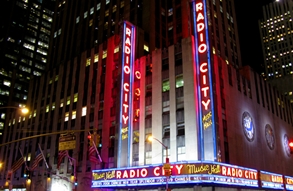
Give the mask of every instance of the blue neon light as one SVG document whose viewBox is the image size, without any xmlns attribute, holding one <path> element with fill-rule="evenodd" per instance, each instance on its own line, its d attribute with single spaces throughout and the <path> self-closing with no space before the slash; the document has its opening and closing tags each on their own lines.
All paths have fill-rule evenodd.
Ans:
<svg viewBox="0 0 293 191">
<path fill-rule="evenodd" d="M 199 156 L 200 160 L 211 160 L 216 161 L 217 151 L 215 125 L 214 126 L 215 121 L 214 112 L 214 102 L 212 88 L 213 88 L 212 79 L 212 71 L 210 54 L 211 54 L 210 50 L 208 34 L 208 22 L 206 1 L 202 0 L 204 11 L 203 9 L 205 21 L 204 19 L 205 29 L 205 41 L 207 49 L 205 54 L 208 70 L 209 87 L 210 111 L 212 115 L 211 118 L 212 123 L 211 126 L 211 135 L 212 143 L 212 154 L 210 157 L 206 156 L 206 150 L 205 146 L 209 146 L 204 142 L 207 137 L 206 133 L 204 133 L 203 120 L 203 110 L 201 104 L 202 99 L 201 92 L 201 85 L 200 81 L 201 73 L 199 68 L 200 64 L 201 58 L 199 58 L 198 51 L 199 40 L 197 34 L 197 30 L 196 5 L 195 1 L 192 2 L 193 14 L 193 29 L 195 34 L 194 35 L 195 41 L 194 39 L 195 49 L 195 54 L 194 56 L 196 72 L 196 79 L 198 87 L 197 88 L 197 92 L 198 100 L 197 104 L 199 112 L 198 114 L 199 128 L 199 138 L 198 136 L 199 144 Z"/>
<path fill-rule="evenodd" d="M 122 115 L 123 107 L 122 109 L 123 105 L 122 107 L 123 99 L 123 94 L 121 94 L 120 97 L 120 116 L 119 127 L 119 131 L 118 148 L 117 165 L 117 167 L 120 167 L 121 161 L 121 153 L 122 141 L 120 137 L 122 133 L 121 128 L 122 130 Z M 124 57 L 124 49 L 122 49 L 122 71 L 123 69 L 125 64 Z M 120 72 L 122 73 L 122 77 L 121 77 L 122 82 L 124 82 L 124 72 Z M 126 28 L 126 24 L 124 21 L 123 28 L 124 33 Z M 123 35 L 123 44 L 124 46 L 125 39 L 125 35 Z M 123 85 L 125 84 L 121 83 L 121 92 L 123 89 Z"/>
</svg>

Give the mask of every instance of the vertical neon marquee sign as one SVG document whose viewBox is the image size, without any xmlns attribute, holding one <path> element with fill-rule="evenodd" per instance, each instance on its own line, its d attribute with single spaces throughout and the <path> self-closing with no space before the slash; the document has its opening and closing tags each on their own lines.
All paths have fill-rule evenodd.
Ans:
<svg viewBox="0 0 293 191">
<path fill-rule="evenodd" d="M 206 0 L 196 0 L 192 2 L 193 16 L 193 23 L 195 43 L 194 42 L 195 58 L 195 64 L 196 72 L 195 76 L 197 80 L 197 91 L 198 105 L 199 137 L 198 136 L 199 144 L 199 152 L 200 160 L 209 160 L 214 161 L 216 158 L 216 141 L 215 136 L 214 113 L 214 108 L 212 86 L 212 72 L 210 56 L 211 52 L 210 53 L 208 34 L 208 23 L 206 5 Z"/>
<path fill-rule="evenodd" d="M 120 118 L 119 125 L 120 123 L 119 131 L 118 148 L 117 167 L 121 167 L 130 166 L 131 147 L 132 127 L 132 107 L 133 87 L 134 69 L 135 47 L 135 39 L 136 31 L 134 25 L 124 20 L 123 26 L 122 47 L 122 63 L 121 82 L 121 86 L 120 109 Z"/>
</svg>

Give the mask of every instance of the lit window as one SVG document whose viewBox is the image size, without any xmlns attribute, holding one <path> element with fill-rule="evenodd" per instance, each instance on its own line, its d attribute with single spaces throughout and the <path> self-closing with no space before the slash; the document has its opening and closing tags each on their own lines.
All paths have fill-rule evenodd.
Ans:
<svg viewBox="0 0 293 191">
<path fill-rule="evenodd" d="M 10 81 L 6 80 L 4 80 L 3 84 L 6 86 L 10 87 L 11 83 Z"/>
<path fill-rule="evenodd" d="M 169 80 L 165 80 L 167 81 L 163 81 L 162 85 L 163 87 L 162 88 L 163 92 L 169 91 L 170 89 L 170 85 Z"/>
<path fill-rule="evenodd" d="M 79 15 L 76 19 L 76 23 L 79 23 L 80 18 Z"/>
<path fill-rule="evenodd" d="M 91 62 L 91 59 L 89 57 L 86 61 L 86 66 L 89 66 Z"/>
<path fill-rule="evenodd" d="M 90 14 L 91 16 L 94 12 L 94 8 L 93 6 L 90 10 Z"/>
<path fill-rule="evenodd" d="M 78 100 L 78 93 L 74 94 L 74 102 L 77 102 Z"/>
<path fill-rule="evenodd" d="M 36 110 L 34 110 L 33 117 L 36 117 Z"/>
<path fill-rule="evenodd" d="M 5 119 L 5 113 L 2 113 L 1 115 L 1 119 Z M 291 93 L 292 93 L 292 92 L 291 91 Z"/>
<path fill-rule="evenodd" d="M 177 76 L 176 79 L 176 88 L 183 87 L 184 85 L 183 76 Z"/>
<path fill-rule="evenodd" d="M 53 102 L 52 105 L 52 110 L 56 109 L 55 108 L 55 102 Z"/>
<path fill-rule="evenodd" d="M 2 130 L 4 127 L 4 123 L 2 122 L 0 122 L 0 129 Z"/>
<path fill-rule="evenodd" d="M 88 14 L 87 10 L 85 13 L 84 11 L 84 18 L 87 18 Z"/>
<path fill-rule="evenodd" d="M 93 24 L 93 20 L 92 18 L 89 22 L 89 26 L 92 26 Z"/>
<path fill-rule="evenodd" d="M 107 56 L 107 50 L 106 50 L 102 52 L 104 53 L 103 54 L 102 59 L 106 58 Z"/>
<path fill-rule="evenodd" d="M 94 63 L 98 62 L 99 58 L 99 55 L 97 54 L 95 54 L 94 59 Z"/>
<path fill-rule="evenodd" d="M 70 97 L 67 97 L 67 100 L 66 105 L 69 105 L 70 103 Z"/>
<path fill-rule="evenodd" d="M 106 5 L 110 3 L 110 0 L 106 0 Z"/>
<path fill-rule="evenodd" d="M 50 106 L 48 104 L 46 107 L 46 113 L 50 111 L 49 110 Z"/>
<path fill-rule="evenodd" d="M 114 49 L 114 53 L 120 52 L 119 51 L 119 46 L 118 46 Z"/>
<path fill-rule="evenodd" d="M 63 100 L 64 99 L 60 100 L 60 107 L 63 107 Z"/>
<path fill-rule="evenodd" d="M 75 119 L 76 117 L 76 111 L 72 111 L 72 119 Z"/>
<path fill-rule="evenodd" d="M 65 117 L 64 121 L 68 121 L 69 119 L 69 112 L 67 112 L 65 113 Z"/>
<path fill-rule="evenodd" d="M 146 45 L 144 45 L 144 50 L 148 52 L 149 52 L 149 47 Z"/>
<path fill-rule="evenodd" d="M 87 111 L 87 107 L 86 106 L 82 108 L 82 116 L 85 116 Z"/>
<path fill-rule="evenodd" d="M 101 3 L 98 3 L 97 6 L 97 10 L 99 10 L 101 6 Z"/>
</svg>

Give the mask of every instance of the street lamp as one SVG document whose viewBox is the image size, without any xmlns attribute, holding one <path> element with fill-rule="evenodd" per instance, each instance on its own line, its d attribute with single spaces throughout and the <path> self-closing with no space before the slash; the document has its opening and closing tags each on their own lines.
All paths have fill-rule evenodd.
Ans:
<svg viewBox="0 0 293 191">
<path fill-rule="evenodd" d="M 155 140 L 161 144 L 165 149 L 166 150 L 166 154 L 165 163 L 163 167 L 164 167 L 165 174 L 166 178 L 166 191 L 169 191 L 168 186 L 168 178 L 170 175 L 170 166 L 168 154 L 168 146 L 167 146 L 161 142 L 161 141 L 156 138 L 152 136 L 150 136 L 146 139 L 148 139 L 148 141 L 153 142 L 151 141 Z"/>
<path fill-rule="evenodd" d="M 27 114 L 29 111 L 29 109 L 25 107 L 10 106 L 3 106 L 5 107 L 0 107 L 0 109 L 19 109 L 23 114 Z"/>
</svg>

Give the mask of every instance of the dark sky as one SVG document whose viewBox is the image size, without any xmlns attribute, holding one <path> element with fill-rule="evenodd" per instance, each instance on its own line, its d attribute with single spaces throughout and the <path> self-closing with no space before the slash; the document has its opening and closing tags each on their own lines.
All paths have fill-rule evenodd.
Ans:
<svg viewBox="0 0 293 191">
<path fill-rule="evenodd" d="M 240 0 L 234 0 L 235 5 L 236 9 L 236 18 L 237 22 L 240 41 L 240 44 L 242 60 L 243 65 L 249 65 L 257 71 L 260 72 L 260 66 L 263 62 L 262 50 L 261 45 L 259 29 L 258 24 L 258 20 L 262 18 L 262 6 L 270 3 L 275 1 L 273 0 L 254 0 L 253 3 L 248 1 Z"/>
</svg>

